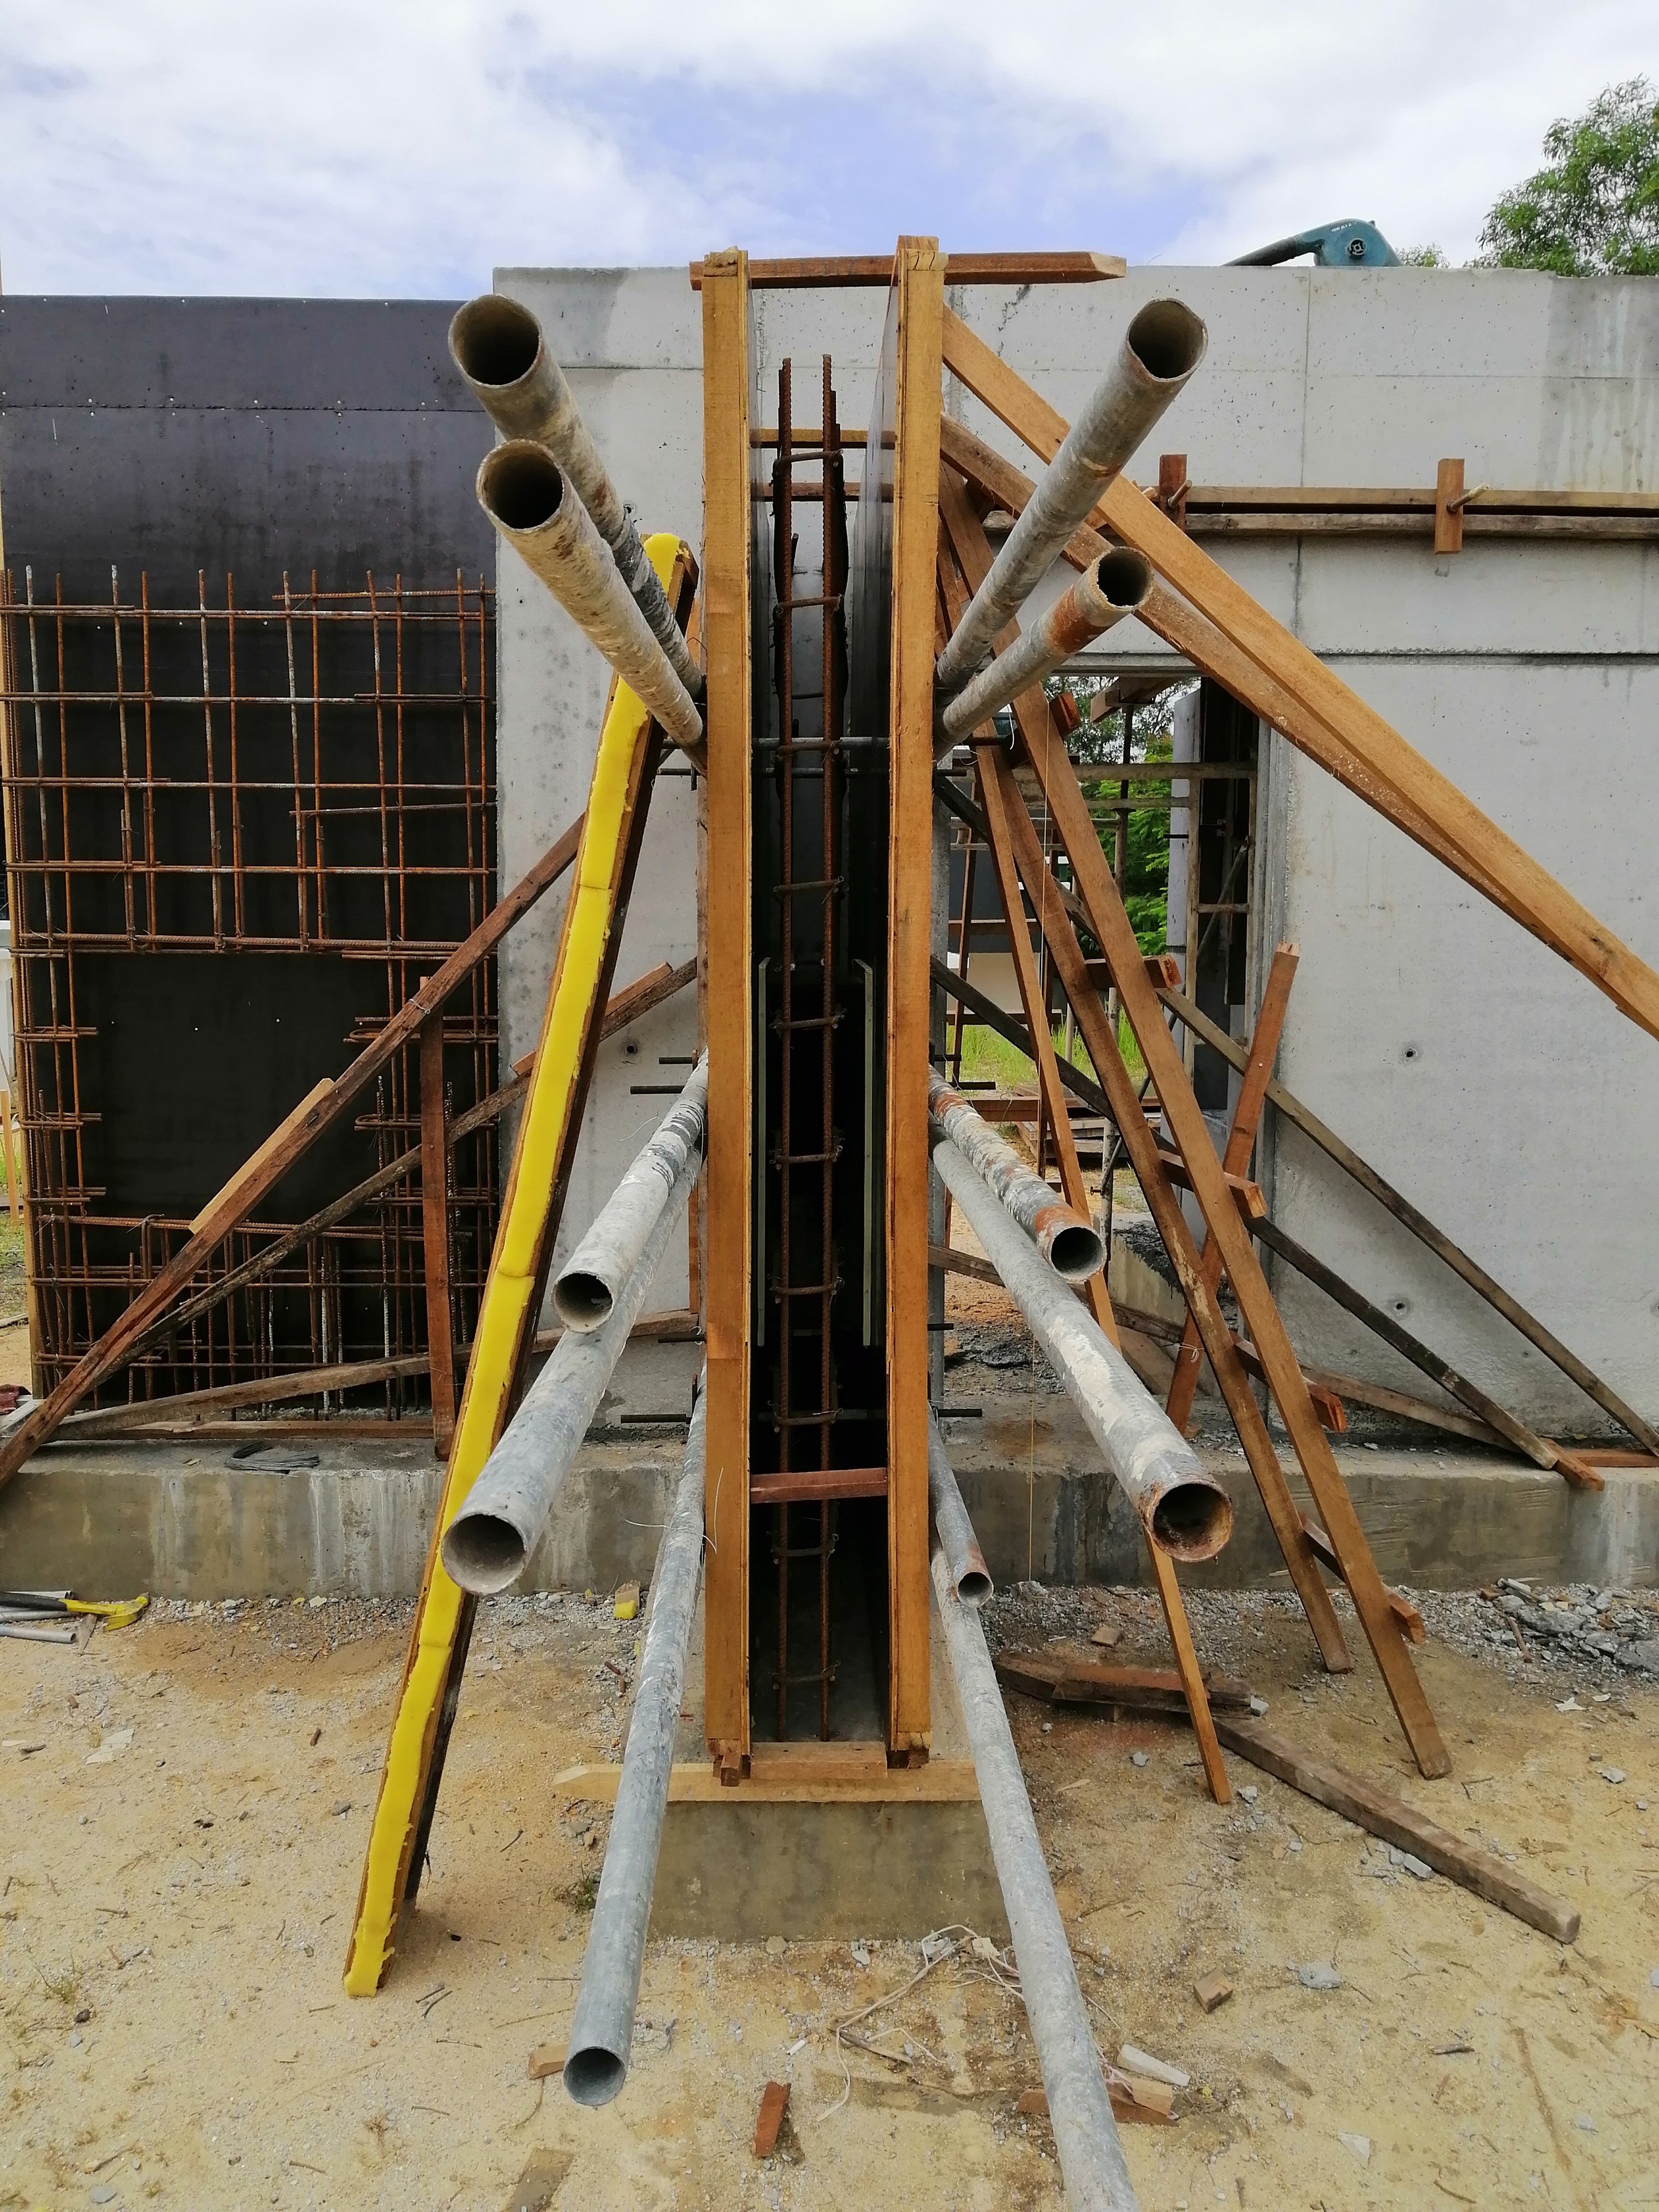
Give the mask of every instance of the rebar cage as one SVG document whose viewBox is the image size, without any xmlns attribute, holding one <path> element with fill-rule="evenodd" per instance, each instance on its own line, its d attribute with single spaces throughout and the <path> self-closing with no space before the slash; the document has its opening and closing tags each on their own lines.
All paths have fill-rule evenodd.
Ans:
<svg viewBox="0 0 1659 2212">
<path fill-rule="evenodd" d="M 283 586 L 268 605 L 238 605 L 233 577 L 191 607 L 152 608 L 143 576 L 134 598 L 113 570 L 106 604 L 70 603 L 7 574 L 0 589 L 5 832 L 15 976 L 15 1093 L 27 1147 L 30 1280 L 38 1389 L 57 1382 L 187 1237 L 191 1217 L 316 1079 L 338 1070 L 484 916 L 495 896 L 493 597 L 482 580 L 416 592 L 368 576 L 361 591 Z M 393 1358 L 426 1348 L 420 1185 L 408 1175 L 134 1364 L 119 1395 L 162 1395 L 344 1360 Z M 279 1188 L 286 1218 L 247 1223 L 217 1253 L 203 1285 L 419 1142 L 418 1074 L 414 1048 L 391 1062 L 364 1114 L 315 1147 Z M 495 1226 L 497 1176 L 493 1123 L 460 1141 L 452 1159 L 451 1277 L 457 1340 L 469 1337 Z M 457 1114 L 482 1101 L 495 1085 L 494 963 L 483 964 L 445 1013 L 445 1091 Z M 400 1377 L 375 1387 L 390 1413 L 425 1397 L 424 1379 Z"/>
</svg>

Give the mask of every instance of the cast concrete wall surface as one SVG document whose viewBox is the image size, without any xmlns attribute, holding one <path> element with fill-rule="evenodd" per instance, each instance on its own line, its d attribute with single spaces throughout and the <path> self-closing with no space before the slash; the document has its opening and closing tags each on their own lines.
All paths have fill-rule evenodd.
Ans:
<svg viewBox="0 0 1659 2212">
<path fill-rule="evenodd" d="M 1276 739 L 1264 784 L 1267 935 L 1297 939 L 1303 955 L 1279 1064 L 1282 1079 L 1638 1407 L 1659 1416 L 1659 1156 L 1648 1141 L 1659 1051 L 1588 983 Z M 1659 286 L 1493 271 L 1138 269 L 1121 283 L 951 293 L 956 309 L 1066 416 L 1074 413 L 1142 301 L 1174 293 L 1206 317 L 1209 356 L 1134 467 L 1145 480 L 1159 450 L 1185 451 L 1194 483 L 1431 486 L 1441 455 L 1462 455 L 1470 486 L 1650 489 L 1659 483 Z M 1659 551 L 1637 544 L 1469 540 L 1461 556 L 1437 560 L 1427 542 L 1310 538 L 1218 544 L 1223 563 L 1644 958 L 1659 964 L 1659 914 L 1651 878 L 1659 677 Z M 501 271 L 497 284 L 540 313 L 614 475 L 647 525 L 700 538 L 701 302 L 678 270 Z M 1513 1408 L 1555 1432 L 1589 1433 L 1606 1424 L 1564 1379 L 1291 1130 L 1263 1164 L 1282 1224 Z M 580 807 L 605 690 L 604 667 L 514 556 L 500 556 L 501 870 L 513 878 Z M 777 362 L 793 354 L 801 416 L 815 418 L 818 356 L 834 354 L 843 422 L 863 424 L 885 295 L 860 290 L 757 295 L 756 420 L 775 421 Z M 690 1048 L 689 998 L 605 1049 L 563 1232 L 568 1246 L 614 1183 L 660 1104 L 629 1095 L 659 1055 Z M 684 781 L 659 793 L 618 976 L 690 955 L 694 936 L 694 799 Z M 1292 1277 L 1279 1284 L 1294 1336 L 1312 1359 L 1419 1389 L 1430 1386 Z M 557 915 L 551 899 L 503 956 L 507 1050 L 526 1050 L 539 1018 Z M 1085 664 L 1103 672 L 1169 662 L 1158 640 L 1124 623 Z M 1029 469 L 1018 443 L 947 379 L 947 408 Z"/>
</svg>

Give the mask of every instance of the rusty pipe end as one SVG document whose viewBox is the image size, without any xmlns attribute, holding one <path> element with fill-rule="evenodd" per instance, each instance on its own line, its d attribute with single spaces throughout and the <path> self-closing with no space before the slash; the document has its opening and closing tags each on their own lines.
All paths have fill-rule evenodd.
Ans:
<svg viewBox="0 0 1659 2212">
<path fill-rule="evenodd" d="M 546 447 L 531 440 L 520 439 L 505 441 L 486 455 L 478 471 L 477 488 L 479 501 L 497 527 L 508 533 L 521 534 L 544 527 L 556 520 L 564 503 L 567 479 Z"/>
<path fill-rule="evenodd" d="M 1151 564 L 1141 554 L 1124 546 L 1109 550 L 1094 565 L 1093 578 L 1097 591 L 1109 605 L 1126 613 L 1139 610 L 1154 587 L 1155 577 Z"/>
<path fill-rule="evenodd" d="M 505 397 L 529 379 L 541 354 L 543 340 L 539 324 L 531 311 L 512 300 L 494 293 L 477 296 L 458 309 L 449 326 L 448 341 L 451 355 L 465 380 L 482 398 Z"/>
<path fill-rule="evenodd" d="M 1126 347 L 1143 374 L 1154 384 L 1178 387 L 1188 379 L 1201 362 L 1208 343 L 1205 322 L 1182 301 L 1167 298 L 1150 301 L 1135 314 L 1126 335 Z"/>
<path fill-rule="evenodd" d="M 1031 1231 L 1036 1243 L 1056 1273 L 1069 1283 L 1080 1283 L 1098 1273 L 1105 1263 L 1105 1243 L 1096 1229 L 1069 1207 L 1057 1205 L 1039 1212 Z"/>
<path fill-rule="evenodd" d="M 954 1584 L 958 1600 L 963 1605 L 976 1611 L 994 1595 L 994 1583 L 981 1548 L 976 1542 L 967 1546 L 961 1562 L 961 1572 L 956 1577 Z"/>
<path fill-rule="evenodd" d="M 1150 1532 L 1153 1541 L 1170 1557 L 1177 1562 L 1197 1563 L 1215 1557 L 1229 1541 L 1234 1521 L 1234 1507 L 1227 1493 L 1208 1478 L 1175 1482 L 1159 1495 L 1153 1509 Z"/>
</svg>

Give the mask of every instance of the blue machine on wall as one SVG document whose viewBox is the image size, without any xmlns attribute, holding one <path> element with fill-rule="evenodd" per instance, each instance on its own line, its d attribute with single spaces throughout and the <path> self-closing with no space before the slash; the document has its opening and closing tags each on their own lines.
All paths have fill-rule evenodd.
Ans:
<svg viewBox="0 0 1659 2212">
<path fill-rule="evenodd" d="M 1318 226 L 1238 257 L 1227 265 L 1273 266 L 1311 253 L 1316 266 L 1353 268 L 1401 265 L 1395 251 L 1375 224 L 1355 218 Z"/>
</svg>

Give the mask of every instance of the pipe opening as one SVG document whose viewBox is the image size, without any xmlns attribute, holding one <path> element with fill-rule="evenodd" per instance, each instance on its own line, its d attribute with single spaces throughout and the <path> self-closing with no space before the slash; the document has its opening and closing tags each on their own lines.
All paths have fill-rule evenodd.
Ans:
<svg viewBox="0 0 1659 2212">
<path fill-rule="evenodd" d="M 541 348 L 541 333 L 535 316 L 517 302 L 492 294 L 478 297 L 459 309 L 451 323 L 450 341 L 452 354 L 463 374 L 474 384 L 488 387 L 506 387 L 517 382 L 532 368 Z"/>
<path fill-rule="evenodd" d="M 963 1605 L 976 1610 L 984 1605 L 994 1593 L 994 1581 L 981 1559 L 975 1560 L 971 1559 L 956 1583 L 957 1597 Z"/>
<path fill-rule="evenodd" d="M 1080 1223 L 1063 1226 L 1054 1231 L 1048 1247 L 1048 1258 L 1054 1271 L 1066 1282 L 1080 1282 L 1099 1272 L 1104 1261 L 1104 1249 L 1101 1237 L 1094 1229 Z"/>
<path fill-rule="evenodd" d="M 598 1328 L 609 1319 L 615 1304 L 611 1288 L 597 1275 L 585 1271 L 577 1271 L 562 1275 L 555 1285 L 554 1297 L 556 1311 L 566 1325 L 579 1331 L 588 1331 Z"/>
<path fill-rule="evenodd" d="M 562 473 L 546 449 L 527 440 L 515 440 L 497 447 L 486 459 L 480 471 L 479 495 L 493 520 L 505 529 L 519 532 L 532 531 L 552 521 L 562 507 L 566 485 Z"/>
<path fill-rule="evenodd" d="M 441 1547 L 446 1569 L 460 1586 L 476 1595 L 495 1595 L 521 1576 L 528 1562 L 523 1536 L 510 1522 L 491 1515 L 481 1513 L 458 1517 L 446 1532 Z"/>
<path fill-rule="evenodd" d="M 1153 1510 L 1152 1535 L 1161 1548 L 1174 1559 L 1194 1562 L 1213 1558 L 1226 1546 L 1235 1516 L 1231 1502 L 1225 1493 L 1206 1483 L 1188 1481 L 1175 1485 L 1159 1498 Z"/>
<path fill-rule="evenodd" d="M 1103 597 L 1113 606 L 1133 611 L 1143 604 L 1152 587 L 1153 576 L 1150 563 L 1141 555 L 1125 547 L 1114 550 L 1101 558 L 1095 569 L 1095 582 Z"/>
<path fill-rule="evenodd" d="M 562 2075 L 564 2088 L 574 2101 L 591 2107 L 607 2104 L 617 2095 L 625 2081 L 627 2069 L 624 2061 L 612 2052 L 598 2045 L 573 2049 L 568 2055 Z"/>
<path fill-rule="evenodd" d="M 1149 302 L 1133 319 L 1127 335 L 1127 345 L 1151 377 L 1161 381 L 1176 381 L 1188 376 L 1201 360 L 1206 343 L 1206 325 L 1184 303 L 1170 298 Z"/>
</svg>

